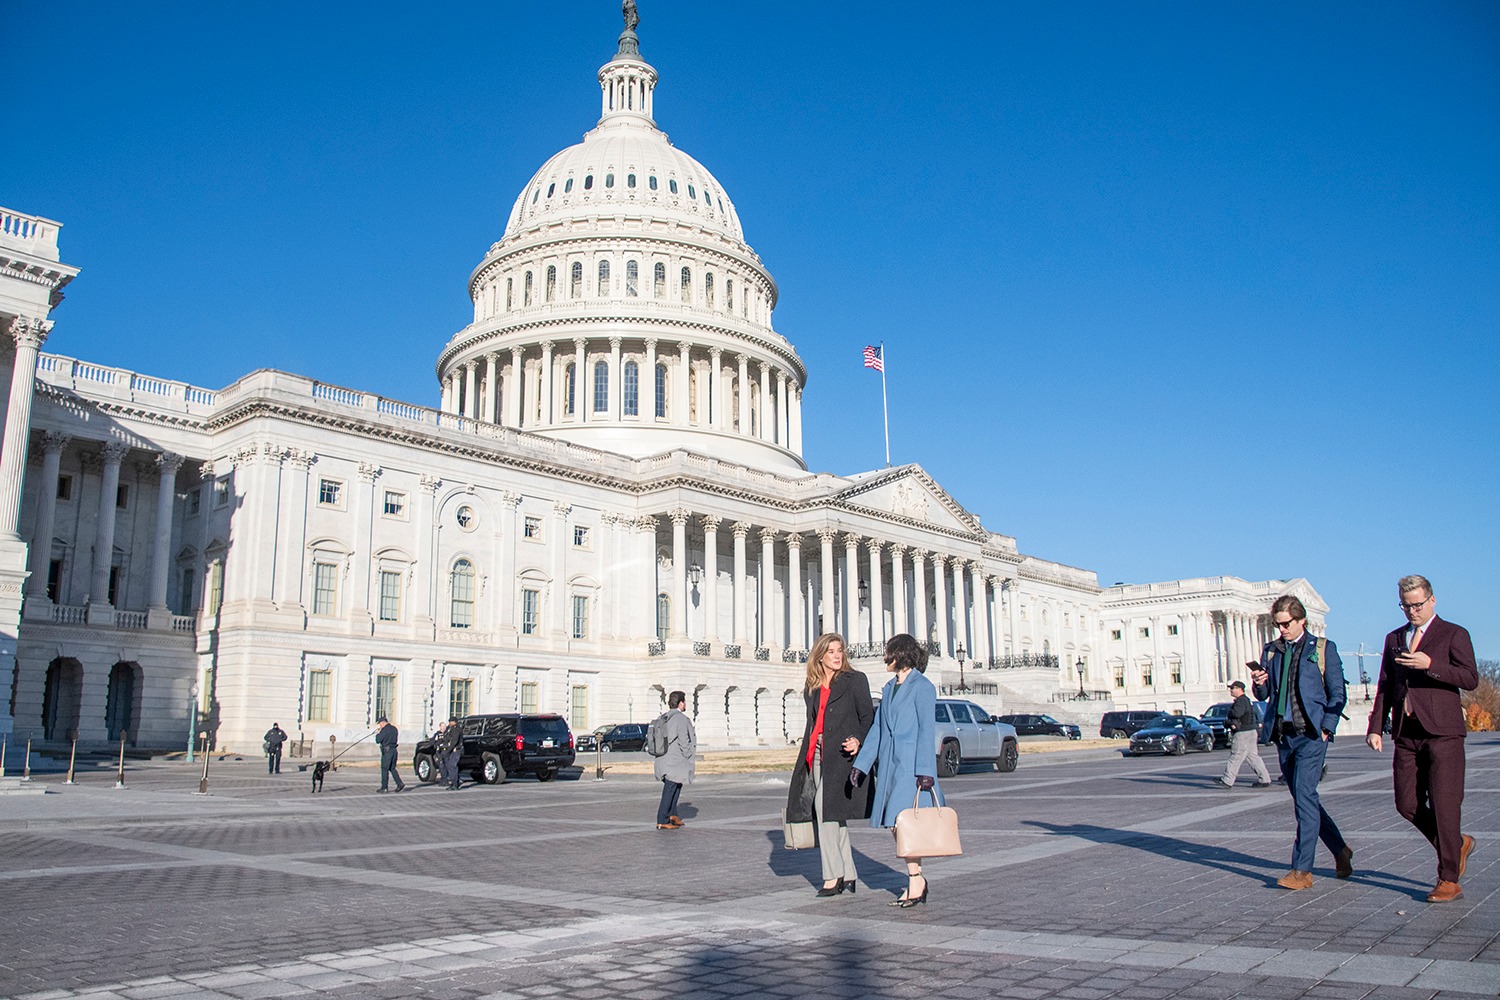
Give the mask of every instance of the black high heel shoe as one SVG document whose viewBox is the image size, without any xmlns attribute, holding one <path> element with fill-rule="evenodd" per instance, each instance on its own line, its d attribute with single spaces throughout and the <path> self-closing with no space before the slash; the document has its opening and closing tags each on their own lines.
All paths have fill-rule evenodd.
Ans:
<svg viewBox="0 0 1500 1000">
<path fill-rule="evenodd" d="M 856 893 L 857 885 L 856 880 L 852 879 L 848 879 L 844 884 L 842 891 L 847 892 L 852 895 Z"/>
<path fill-rule="evenodd" d="M 927 902 L 930 886 L 924 876 L 915 876 L 922 877 L 924 882 L 924 888 L 920 896 L 912 897 L 905 894 L 896 900 L 889 903 L 888 905 L 901 908 L 910 908 Z"/>
<path fill-rule="evenodd" d="M 820 887 L 816 893 L 816 897 L 829 897 L 836 896 L 843 892 L 845 888 L 845 881 L 841 876 L 833 886 L 828 886 Z"/>
</svg>

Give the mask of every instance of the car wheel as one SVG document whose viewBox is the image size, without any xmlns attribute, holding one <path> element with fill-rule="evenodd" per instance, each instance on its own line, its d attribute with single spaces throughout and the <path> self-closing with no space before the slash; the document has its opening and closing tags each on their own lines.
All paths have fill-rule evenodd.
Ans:
<svg viewBox="0 0 1500 1000">
<path fill-rule="evenodd" d="M 938 759 L 938 777 L 951 777 L 957 774 L 961 763 L 961 755 L 958 742 L 949 740 L 944 743 Z"/>
<path fill-rule="evenodd" d="M 544 782 L 552 780 L 559 773 L 554 769 L 543 769 L 536 772 L 537 780 Z"/>
<path fill-rule="evenodd" d="M 600 752 L 607 753 L 611 752 L 612 748 L 610 744 L 605 743 L 600 746 Z"/>
<path fill-rule="evenodd" d="M 1016 768 L 1018 761 L 1018 747 L 1015 741 L 1008 740 L 1003 743 L 1000 757 L 996 761 L 996 770 L 1003 773 L 1013 772 Z"/>
<path fill-rule="evenodd" d="M 503 784 L 506 779 L 506 773 L 498 756 L 487 752 L 482 755 L 482 759 L 480 780 L 489 784 Z"/>
<path fill-rule="evenodd" d="M 1110 738 L 1117 739 L 1125 739 L 1128 735 L 1124 729 L 1115 729 L 1110 732 Z"/>
<path fill-rule="evenodd" d="M 418 754 L 414 761 L 414 772 L 418 780 L 424 783 L 434 783 L 438 780 L 437 770 L 432 756 L 425 754 Z"/>
<path fill-rule="evenodd" d="M 1186 743 L 1184 739 L 1178 738 L 1173 743 L 1169 752 L 1175 756 L 1183 756 L 1186 752 Z"/>
</svg>

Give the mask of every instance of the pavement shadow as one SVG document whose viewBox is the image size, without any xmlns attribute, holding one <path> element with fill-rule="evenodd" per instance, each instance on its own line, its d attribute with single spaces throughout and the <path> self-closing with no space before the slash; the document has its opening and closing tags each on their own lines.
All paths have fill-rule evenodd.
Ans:
<svg viewBox="0 0 1500 1000">
<path fill-rule="evenodd" d="M 778 828 L 765 831 L 768 849 L 767 865 L 779 877 L 803 877 L 810 886 L 819 887 L 823 884 L 820 853 L 817 846 L 801 849 L 786 849 L 783 831 Z M 860 887 L 868 890 L 872 886 L 885 887 L 890 877 L 894 878 L 897 874 L 893 868 L 850 846 Z M 903 890 L 906 884 L 904 871 L 899 874 Z M 872 879 L 871 872 L 877 873 Z"/>
</svg>

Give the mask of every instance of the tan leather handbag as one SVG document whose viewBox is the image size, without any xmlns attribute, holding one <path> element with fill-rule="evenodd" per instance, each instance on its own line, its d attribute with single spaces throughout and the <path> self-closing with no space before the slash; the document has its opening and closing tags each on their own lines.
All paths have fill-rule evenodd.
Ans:
<svg viewBox="0 0 1500 1000">
<path fill-rule="evenodd" d="M 786 812 L 784 808 L 782 812 L 783 825 L 784 848 L 790 850 L 806 849 L 816 846 L 816 834 L 815 825 L 811 822 L 795 822 L 786 820 Z"/>
<path fill-rule="evenodd" d="M 935 791 L 930 791 L 935 805 L 928 807 L 919 807 L 920 789 L 914 797 L 913 808 L 900 811 L 895 822 L 896 853 L 898 857 L 911 859 L 962 855 L 963 851 L 960 843 L 956 811 L 950 807 L 937 805 Z"/>
</svg>

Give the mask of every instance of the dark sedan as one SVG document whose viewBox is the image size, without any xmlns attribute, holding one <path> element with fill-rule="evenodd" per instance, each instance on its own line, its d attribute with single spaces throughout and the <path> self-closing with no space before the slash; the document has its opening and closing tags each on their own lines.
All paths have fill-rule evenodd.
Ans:
<svg viewBox="0 0 1500 1000">
<path fill-rule="evenodd" d="M 1076 725 L 1062 723 L 1048 715 L 1023 714 L 993 716 L 994 721 L 1011 725 L 1015 728 L 1018 736 L 1034 736 L 1053 735 L 1075 740 L 1081 739 L 1081 728 Z"/>
<path fill-rule="evenodd" d="M 1210 728 L 1191 716 L 1179 715 L 1165 715 L 1158 720 L 1131 736 L 1129 748 L 1122 753 L 1127 756 L 1155 753 L 1181 755 L 1191 750 L 1208 752 L 1214 748 L 1214 735 Z"/>
<path fill-rule="evenodd" d="M 600 726 L 591 733 L 579 737 L 577 748 L 579 752 L 592 752 L 598 750 L 605 752 L 620 751 L 638 751 L 644 749 L 647 725 L 628 723 L 623 724 Z"/>
</svg>

